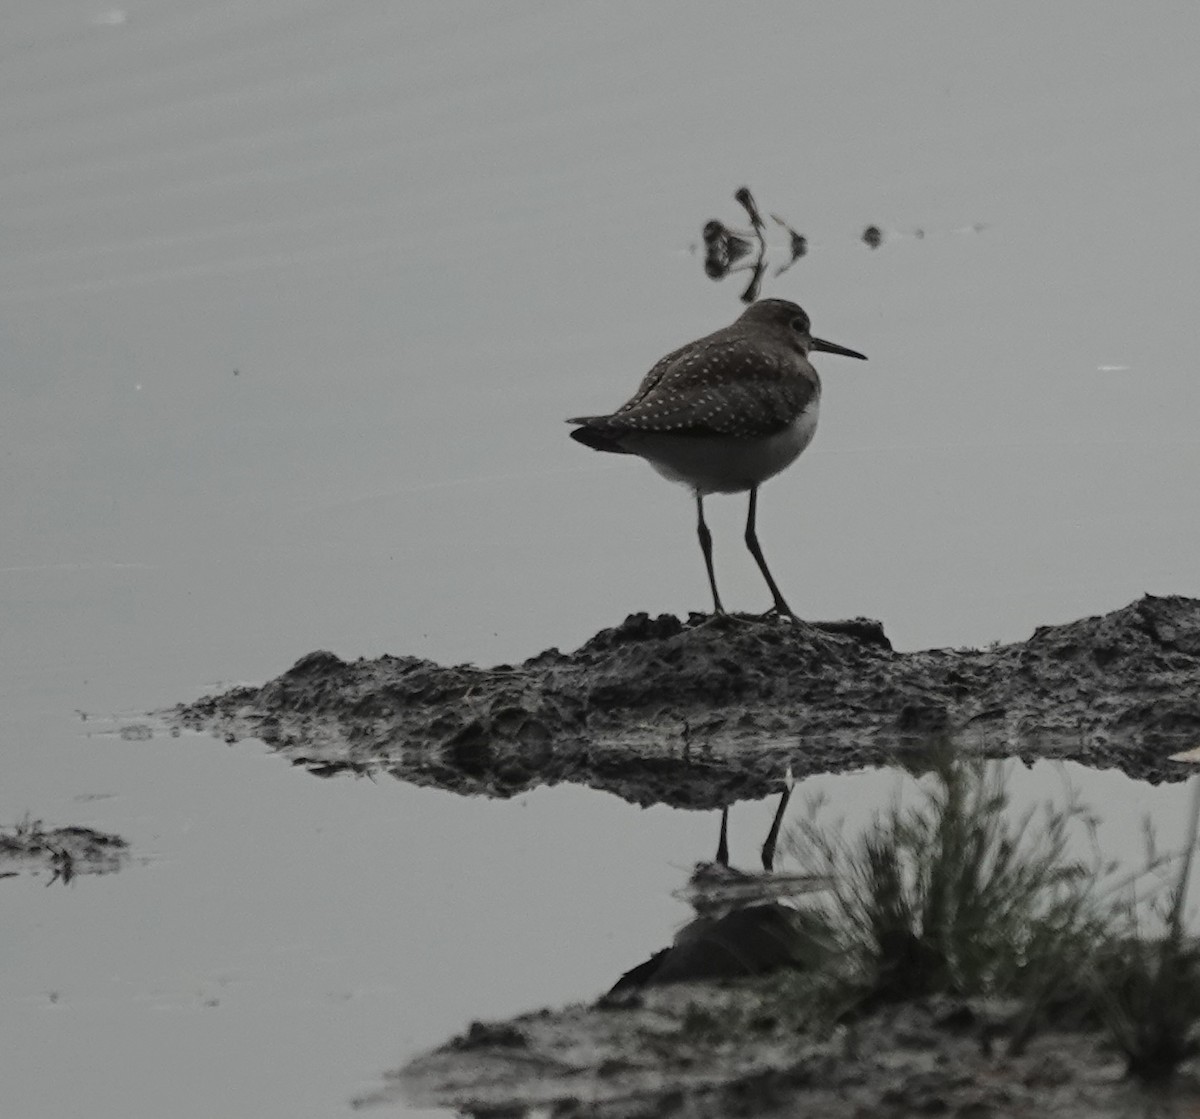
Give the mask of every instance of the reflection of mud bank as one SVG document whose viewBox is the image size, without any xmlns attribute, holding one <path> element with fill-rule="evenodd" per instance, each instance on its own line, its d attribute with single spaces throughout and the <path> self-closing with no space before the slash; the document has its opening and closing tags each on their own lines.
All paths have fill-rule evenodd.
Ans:
<svg viewBox="0 0 1200 1119">
<path fill-rule="evenodd" d="M 50 872 L 50 884 L 58 880 L 67 885 L 77 874 L 99 874 L 115 872 L 123 866 L 128 856 L 128 844 L 123 838 L 82 826 L 47 828 L 39 821 L 28 819 L 11 828 L 0 829 L 0 878 L 13 877 L 21 873 L 40 874 Z"/>
<path fill-rule="evenodd" d="M 1111 614 L 1039 629 L 1025 642 L 990 648 L 894 653 L 877 623 L 787 624 L 721 618 L 690 625 L 669 616 L 634 615 L 568 654 L 551 649 L 515 667 L 442 666 L 410 656 L 345 662 L 329 652 L 312 653 L 263 688 L 240 688 L 175 709 L 176 722 L 233 737 L 256 736 L 320 775 L 386 769 L 405 781 L 505 797 L 539 784 L 572 781 L 611 791 L 632 801 L 704 808 L 771 793 L 788 764 L 798 776 L 893 762 L 906 743 L 943 731 L 990 754 L 1067 758 L 1153 780 L 1186 776 L 1187 769 L 1167 760 L 1171 753 L 1200 743 L 1200 600 L 1148 596 Z"/>
</svg>

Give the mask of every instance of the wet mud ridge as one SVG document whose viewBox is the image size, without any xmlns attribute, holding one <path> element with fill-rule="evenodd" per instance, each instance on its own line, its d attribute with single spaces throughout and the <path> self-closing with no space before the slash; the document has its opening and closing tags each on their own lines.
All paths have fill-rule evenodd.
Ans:
<svg viewBox="0 0 1200 1119">
<path fill-rule="evenodd" d="M 314 652 L 262 687 L 241 687 L 177 707 L 166 715 L 176 725 L 211 731 L 230 740 L 254 736 L 319 775 L 388 772 L 403 780 L 473 794 L 512 796 L 540 784 L 571 781 L 615 793 L 635 803 L 707 808 L 771 793 L 789 766 L 796 776 L 904 761 L 905 751 L 941 735 L 989 755 L 1066 758 L 1151 780 L 1182 779 L 1191 771 L 1169 755 L 1200 744 L 1200 600 L 1148 596 L 1109 614 L 1037 629 L 1027 641 L 987 648 L 894 652 L 879 622 L 787 623 L 774 620 L 633 615 L 568 654 L 552 648 L 516 666 L 444 666 L 408 655 L 347 662 L 328 652 Z"/>
</svg>

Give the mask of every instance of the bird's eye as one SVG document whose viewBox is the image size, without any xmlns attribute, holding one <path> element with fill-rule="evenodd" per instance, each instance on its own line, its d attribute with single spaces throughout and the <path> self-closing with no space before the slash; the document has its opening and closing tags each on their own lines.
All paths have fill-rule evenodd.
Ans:
<svg viewBox="0 0 1200 1119">
<path fill-rule="evenodd" d="M 798 316 L 791 321 L 791 327 L 798 332 L 803 333 L 808 333 L 810 326 L 809 321 L 804 317 Z"/>
</svg>

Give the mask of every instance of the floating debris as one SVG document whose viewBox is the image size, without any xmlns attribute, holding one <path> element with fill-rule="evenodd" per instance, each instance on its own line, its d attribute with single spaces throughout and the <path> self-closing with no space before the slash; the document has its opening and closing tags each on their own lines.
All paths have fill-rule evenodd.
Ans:
<svg viewBox="0 0 1200 1119">
<path fill-rule="evenodd" d="M 27 816 L 11 828 L 0 828 L 0 878 L 14 877 L 21 873 L 37 875 L 50 871 L 49 886 L 58 881 L 68 885 L 78 874 L 103 874 L 118 871 L 128 859 L 128 843 L 122 837 L 83 826 L 46 827 L 42 821 Z"/>
</svg>

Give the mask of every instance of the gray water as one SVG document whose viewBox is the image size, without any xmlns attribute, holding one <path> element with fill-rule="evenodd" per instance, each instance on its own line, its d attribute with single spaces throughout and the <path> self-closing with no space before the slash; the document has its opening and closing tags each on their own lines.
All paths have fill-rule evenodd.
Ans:
<svg viewBox="0 0 1200 1119">
<path fill-rule="evenodd" d="M 265 680 L 316 647 L 351 657 L 391 652 L 491 664 L 577 643 L 634 610 L 683 613 L 707 601 L 687 496 L 636 462 L 602 460 L 567 440 L 562 417 L 614 408 L 660 354 L 735 317 L 740 283 L 708 281 L 694 250 L 704 220 L 740 221 L 731 193 L 741 184 L 810 238 L 810 254 L 763 292 L 803 302 L 819 334 L 871 355 L 869 364 L 825 361 L 821 431 L 800 463 L 762 492 L 759 532 L 785 594 L 806 617 L 879 616 L 900 649 L 1024 638 L 1037 625 L 1110 610 L 1145 592 L 1200 595 L 1194 335 L 1200 98 L 1193 57 L 1200 12 L 1086 3 L 987 9 L 918 5 L 576 5 L 310 2 L 113 4 L 11 0 L 0 48 L 0 392 L 0 824 L 32 815 L 115 830 L 132 842 L 136 862 L 119 874 L 48 889 L 38 879 L 0 882 L 0 1114 L 17 1118 L 338 1115 L 387 1068 L 480 1018 L 592 996 L 667 939 L 686 912 L 668 894 L 715 844 L 715 816 L 641 810 L 578 788 L 543 789 L 510 803 L 471 802 L 389 781 L 314 780 L 249 745 L 189 737 L 126 742 L 115 731 L 140 714 L 239 680 Z M 1102 773 L 1083 792 L 1111 821 L 1113 845 L 1135 849 L 1144 810 L 1169 838 L 1182 833 L 1183 788 L 1144 789 Z M 762 586 L 740 543 L 741 501 L 710 501 L 722 590 L 733 608 L 764 608 Z M 735 854 L 750 864 L 771 806 L 735 811 Z M 832 777 L 826 792 L 853 807 L 872 798 Z M 858 239 L 869 222 L 886 233 L 876 252 Z"/>
</svg>

